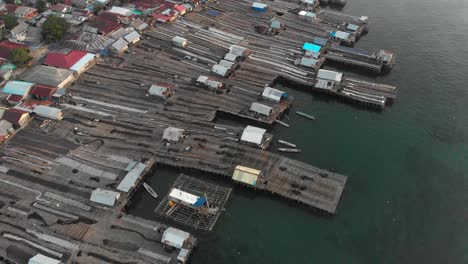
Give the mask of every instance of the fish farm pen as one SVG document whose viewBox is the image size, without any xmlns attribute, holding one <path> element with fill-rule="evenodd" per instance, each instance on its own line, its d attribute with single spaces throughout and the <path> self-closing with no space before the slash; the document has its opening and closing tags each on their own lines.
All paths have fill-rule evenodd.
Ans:
<svg viewBox="0 0 468 264">
<path fill-rule="evenodd" d="M 119 23 L 110 25 L 132 28 L 132 35 L 138 32 L 138 38 L 114 39 L 117 31 L 109 34 L 90 32 L 89 26 L 102 26 L 100 19 L 109 18 L 112 11 L 103 11 L 92 21 L 74 27 L 72 32 L 84 34 L 76 39 L 66 39 L 48 48 L 60 50 L 92 51 L 97 58 L 79 72 L 41 65 L 21 75 L 24 79 L 47 72 L 68 74 L 64 81 L 60 75 L 36 80 L 67 82 L 53 97 L 56 115 L 46 117 L 27 112 L 21 126 L 4 139 L 0 154 L 0 262 L 23 264 L 38 256 L 47 256 L 65 263 L 139 263 L 185 263 L 197 243 L 190 233 L 160 223 L 127 215 L 126 209 L 147 176 L 160 165 L 206 173 L 212 177 L 225 179 L 232 185 L 247 186 L 251 192 L 260 191 L 312 208 L 329 215 L 335 214 L 347 181 L 346 176 L 271 152 L 268 147 L 275 137 L 268 129 L 277 124 L 290 127 L 283 118 L 294 103 L 294 95 L 281 90 L 281 85 L 343 99 L 350 103 L 383 109 L 397 97 L 397 87 L 348 77 L 346 73 L 322 69 L 330 60 L 377 73 L 389 72 L 395 64 L 395 54 L 377 47 L 373 53 L 352 47 L 369 31 L 368 17 L 352 16 L 320 9 L 317 1 L 278 0 L 261 2 L 221 0 L 171 4 L 178 12 L 161 14 L 152 6 L 149 14 L 129 14 L 125 19 L 118 15 Z M 198 230 L 211 231 L 218 220 L 231 193 L 231 189 L 217 186 L 182 174 L 174 184 L 172 190 L 154 210 L 162 218 Z M 217 116 L 234 116 L 237 122 L 217 123 Z M 288 143 L 289 148 L 280 148 L 285 152 L 301 152 L 293 143 Z M 15 111 L 22 111 L 29 105 L 22 102 Z M 344 1 L 321 1 L 338 5 Z M 171 237 L 178 237 L 183 243 L 171 241 Z M 302 113 L 303 118 L 314 119 L 309 115 Z"/>
<path fill-rule="evenodd" d="M 154 211 L 159 216 L 199 230 L 211 231 L 216 223 L 222 212 L 224 211 L 224 207 L 229 198 L 232 189 L 222 187 L 191 177 L 184 175 L 180 175 L 175 182 L 171 190 L 175 193 L 180 192 L 182 197 L 172 196 L 170 191 Z M 195 197 L 205 202 L 196 205 L 186 204 L 186 200 Z M 184 195 L 189 197 L 184 199 Z M 177 202 L 174 197 L 177 197 Z"/>
</svg>

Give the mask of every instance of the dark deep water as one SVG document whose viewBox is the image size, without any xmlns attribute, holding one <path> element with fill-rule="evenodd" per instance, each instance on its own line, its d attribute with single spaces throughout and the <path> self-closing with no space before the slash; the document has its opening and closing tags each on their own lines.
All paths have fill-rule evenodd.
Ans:
<svg viewBox="0 0 468 264">
<path fill-rule="evenodd" d="M 209 234 L 198 234 L 201 242 L 192 259 L 192 264 L 213 263 L 343 263 L 352 264 L 435 263 L 468 263 L 468 114 L 468 86 L 468 1 L 462 0 L 391 1 L 387 0 L 349 0 L 342 13 L 370 16 L 370 32 L 360 40 L 356 47 L 372 50 L 382 48 L 394 51 L 397 55 L 397 66 L 387 76 L 369 77 L 343 69 L 348 74 L 399 86 L 399 97 L 395 103 L 380 113 L 363 110 L 334 100 L 324 100 L 313 95 L 292 91 L 296 98 L 295 109 L 316 115 L 317 121 L 310 121 L 291 114 L 291 128 L 275 127 L 275 137 L 298 143 L 304 152 L 293 157 L 322 168 L 336 171 L 350 177 L 338 208 L 338 214 L 331 218 L 318 216 L 306 208 L 302 208 L 283 200 L 237 188 L 213 232 Z M 176 176 L 176 172 L 165 169 L 156 172 L 150 181 L 157 191 L 169 187 Z M 145 192 L 137 196 L 138 204 L 133 214 L 154 218 L 152 211 L 157 204 Z"/>
</svg>

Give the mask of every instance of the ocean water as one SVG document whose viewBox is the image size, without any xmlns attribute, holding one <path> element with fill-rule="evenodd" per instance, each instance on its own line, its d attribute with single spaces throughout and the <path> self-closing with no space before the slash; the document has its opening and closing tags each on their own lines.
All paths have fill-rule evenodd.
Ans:
<svg viewBox="0 0 468 264">
<path fill-rule="evenodd" d="M 345 13 L 370 16 L 370 32 L 360 40 L 356 47 L 372 50 L 389 49 L 397 53 L 397 66 L 386 76 L 367 76 L 347 68 L 338 69 L 351 76 L 397 85 L 399 89 L 398 98 L 393 105 L 380 112 L 367 111 L 342 102 L 291 90 L 296 99 L 292 113 L 297 110 L 316 115 L 317 121 L 310 121 L 291 114 L 291 128 L 274 127 L 275 137 L 296 143 L 302 148 L 303 153 L 290 156 L 319 167 L 348 175 L 348 183 L 334 217 L 323 217 L 293 203 L 264 194 L 236 188 L 223 215 L 211 233 L 195 233 L 201 241 L 192 258 L 191 264 L 218 263 L 234 264 L 239 263 L 296 263 L 361 264 L 468 263 L 468 110 L 468 1 L 458 0 L 392 0 L 348 0 L 347 6 L 340 11 Z M 160 169 L 149 181 L 159 193 L 168 189 L 177 175 L 176 170 Z M 153 210 L 157 203 L 147 194 L 139 193 L 132 214 L 154 218 Z"/>
</svg>

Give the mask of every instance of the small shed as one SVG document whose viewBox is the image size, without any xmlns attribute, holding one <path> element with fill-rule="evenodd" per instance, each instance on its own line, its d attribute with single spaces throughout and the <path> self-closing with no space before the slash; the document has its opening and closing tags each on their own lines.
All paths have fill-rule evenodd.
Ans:
<svg viewBox="0 0 468 264">
<path fill-rule="evenodd" d="M 229 53 L 230 53 L 238 57 L 244 57 L 248 55 L 249 51 L 247 48 L 241 46 L 235 45 L 231 45 L 229 48 Z"/>
<path fill-rule="evenodd" d="M 229 69 L 229 70 L 233 70 L 234 69 L 236 64 L 234 62 L 226 60 L 222 60 L 220 61 L 219 61 L 218 65 L 222 66 Z"/>
<path fill-rule="evenodd" d="M 318 37 L 314 37 L 312 42 L 317 45 L 323 46 L 327 46 L 328 44 L 328 39 Z"/>
<path fill-rule="evenodd" d="M 299 64 L 302 66 L 308 67 L 310 68 L 314 68 L 317 64 L 318 62 L 319 61 L 313 58 L 306 57 L 302 57 Z"/>
<path fill-rule="evenodd" d="M 28 264 L 62 264 L 64 263 L 59 260 L 58 260 L 45 256 L 41 254 L 36 254 L 36 255 L 29 259 Z"/>
<path fill-rule="evenodd" d="M 0 120 L 0 142 L 3 142 L 14 130 L 13 125 L 9 122 L 6 120 Z"/>
<path fill-rule="evenodd" d="M 115 51 L 120 54 L 128 50 L 128 42 L 127 42 L 122 38 L 119 39 L 110 46 L 113 48 L 114 52 Z"/>
<path fill-rule="evenodd" d="M 331 35 L 332 38 L 346 41 L 349 39 L 350 33 L 341 31 L 335 31 L 337 32 L 332 32 Z"/>
<path fill-rule="evenodd" d="M 262 98 L 275 102 L 280 102 L 283 98 L 288 96 L 287 93 L 284 92 L 270 87 L 266 87 L 263 92 L 262 94 Z"/>
<path fill-rule="evenodd" d="M 100 188 L 96 188 L 91 194 L 90 201 L 101 204 L 109 206 L 114 206 L 116 200 L 118 200 L 120 196 L 120 193 L 114 191 L 106 190 Z"/>
<path fill-rule="evenodd" d="M 316 88 L 327 90 L 332 90 L 334 87 L 336 83 L 340 83 L 342 81 L 343 73 L 341 73 L 333 71 L 320 69 L 318 72 L 316 80 L 315 87 Z"/>
<path fill-rule="evenodd" d="M 257 181 L 259 176 L 261 175 L 261 171 L 239 165 L 235 168 L 232 178 L 234 181 L 241 182 L 248 185 L 255 186 L 256 186 Z"/>
<path fill-rule="evenodd" d="M 268 5 L 260 2 L 253 2 L 252 4 L 252 8 L 254 11 L 261 12 L 267 12 L 268 8 Z"/>
<path fill-rule="evenodd" d="M 352 32 L 356 32 L 359 28 L 359 26 L 354 24 L 348 24 L 346 28 L 346 30 Z"/>
<path fill-rule="evenodd" d="M 136 31 L 132 31 L 132 32 L 125 36 L 124 38 L 127 42 L 131 44 L 135 44 L 140 41 L 140 39 L 141 35 L 137 32 Z"/>
<path fill-rule="evenodd" d="M 224 55 L 224 60 L 230 61 L 233 62 L 237 61 L 238 56 L 235 55 L 231 53 L 226 53 L 225 57 Z"/>
<path fill-rule="evenodd" d="M 161 242 L 166 245 L 168 245 L 178 249 L 182 249 L 185 243 L 190 237 L 190 233 L 171 227 L 169 227 L 164 231 Z"/>
<path fill-rule="evenodd" d="M 171 127 L 165 128 L 162 139 L 165 140 L 175 142 L 179 142 L 183 136 L 183 134 L 184 130 L 182 129 Z"/>
<path fill-rule="evenodd" d="M 261 145 L 263 141 L 266 131 L 266 129 L 264 129 L 252 126 L 247 126 L 243 131 L 241 138 L 241 141 L 248 143 L 251 143 L 257 145 Z"/>
<path fill-rule="evenodd" d="M 251 104 L 250 111 L 263 115 L 268 117 L 271 113 L 272 112 L 272 108 L 263 104 L 262 104 L 255 102 Z"/>
<path fill-rule="evenodd" d="M 213 66 L 211 70 L 212 72 L 223 77 L 226 77 L 229 73 L 230 69 L 229 69 L 218 64 L 217 64 L 213 65 Z"/>
<path fill-rule="evenodd" d="M 156 96 L 165 99 L 169 97 L 173 94 L 173 85 L 161 83 L 157 83 L 159 84 L 153 84 L 148 91 L 148 94 L 152 96 Z"/>
<path fill-rule="evenodd" d="M 270 25 L 270 28 L 278 30 L 282 29 L 282 27 L 283 27 L 281 22 L 277 20 L 273 20 Z"/>
<path fill-rule="evenodd" d="M 54 120 L 61 120 L 63 119 L 63 115 L 61 109 L 59 109 L 47 106 L 41 105 L 39 105 L 34 108 L 33 113 L 40 117 L 41 117 Z"/>
<path fill-rule="evenodd" d="M 172 37 L 172 41 L 175 46 L 184 48 L 187 47 L 188 44 L 187 39 L 177 36 L 173 38 Z"/>
<path fill-rule="evenodd" d="M 169 200 L 194 208 L 199 208 L 205 205 L 206 205 L 207 200 L 205 197 L 201 197 L 181 190 L 177 188 L 173 188 L 169 194 Z"/>
</svg>

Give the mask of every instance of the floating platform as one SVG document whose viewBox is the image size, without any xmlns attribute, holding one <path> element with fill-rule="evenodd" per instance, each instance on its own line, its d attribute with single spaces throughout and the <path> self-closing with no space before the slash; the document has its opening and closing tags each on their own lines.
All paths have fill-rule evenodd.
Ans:
<svg viewBox="0 0 468 264">
<path fill-rule="evenodd" d="M 175 203 L 171 205 L 171 201 L 168 193 L 155 210 L 155 213 L 159 216 L 193 228 L 197 230 L 211 231 L 224 210 L 225 205 L 229 198 L 232 189 L 223 187 L 181 174 L 174 183 L 171 189 L 177 188 L 179 190 L 197 196 L 206 198 L 208 205 L 200 208 L 195 208 L 179 203 Z"/>
</svg>

